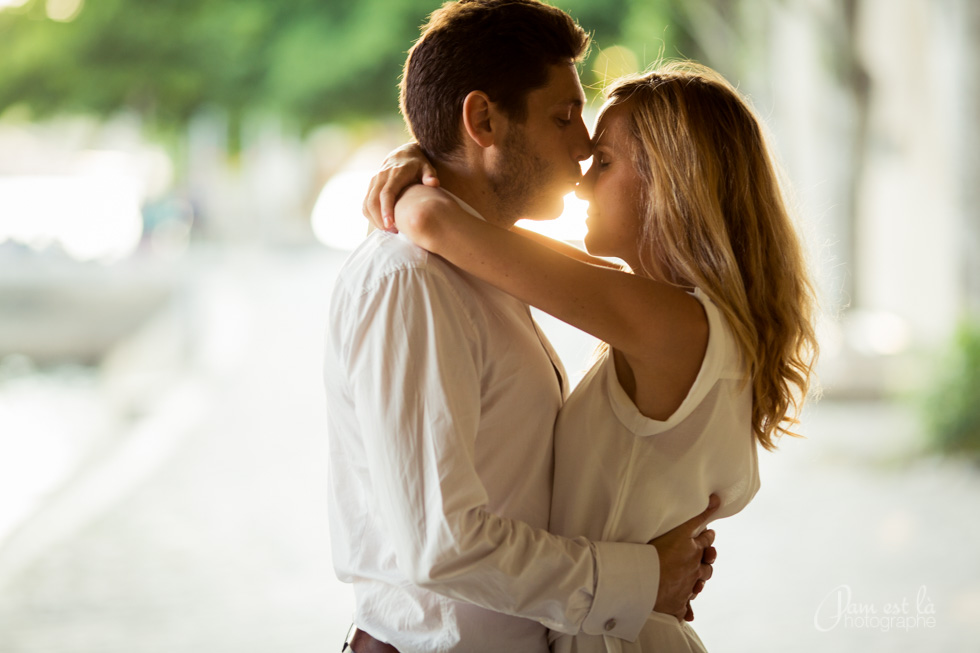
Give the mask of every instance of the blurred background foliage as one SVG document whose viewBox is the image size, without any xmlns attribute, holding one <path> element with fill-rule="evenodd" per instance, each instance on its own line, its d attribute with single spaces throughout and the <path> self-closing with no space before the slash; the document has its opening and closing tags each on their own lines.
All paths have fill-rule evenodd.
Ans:
<svg viewBox="0 0 980 653">
<path fill-rule="evenodd" d="M 975 317 L 961 322 L 946 350 L 938 361 L 938 369 L 934 377 L 936 381 L 928 396 L 926 404 L 926 419 L 933 448 L 941 452 L 955 454 L 965 454 L 980 462 L 980 320 Z"/>
<path fill-rule="evenodd" d="M 354 122 L 391 115 L 397 111 L 397 82 L 408 46 L 417 38 L 419 25 L 434 7 L 432 0 L 284 1 L 248 0 L 162 0 L 147 3 L 136 0 L 31 0 L 0 12 L 0 61 L 4 61 L 0 84 L 0 114 L 14 106 L 27 109 L 36 120 L 63 113 L 89 113 L 103 118 L 125 109 L 139 113 L 151 130 L 180 130 L 202 108 L 219 108 L 229 114 L 231 149 L 241 142 L 236 132 L 245 112 L 277 114 L 303 131 L 327 122 Z M 570 0 L 556 3 L 590 28 L 600 44 L 636 40 L 636 26 L 666 26 L 675 4 L 664 0 Z M 665 49 L 689 42 L 687 32 L 661 30 Z"/>
</svg>

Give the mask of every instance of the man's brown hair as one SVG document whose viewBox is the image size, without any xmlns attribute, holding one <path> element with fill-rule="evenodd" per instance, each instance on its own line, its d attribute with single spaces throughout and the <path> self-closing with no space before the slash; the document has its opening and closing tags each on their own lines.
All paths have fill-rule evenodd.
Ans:
<svg viewBox="0 0 980 653">
<path fill-rule="evenodd" d="M 588 45 L 589 37 L 573 19 L 561 10 L 534 0 L 460 0 L 447 3 L 432 13 L 419 38 L 409 52 L 400 86 L 401 110 L 414 136 L 427 156 L 435 160 L 449 159 L 461 144 L 459 129 L 464 98 L 472 91 L 479 90 L 500 106 L 506 116 L 518 122 L 526 119 L 526 97 L 529 92 L 547 85 L 549 66 L 580 60 Z"/>
</svg>

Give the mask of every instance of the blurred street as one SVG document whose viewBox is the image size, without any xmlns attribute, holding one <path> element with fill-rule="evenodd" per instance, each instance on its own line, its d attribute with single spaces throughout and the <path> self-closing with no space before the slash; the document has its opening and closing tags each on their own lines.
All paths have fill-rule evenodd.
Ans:
<svg viewBox="0 0 980 653">
<path fill-rule="evenodd" d="M 325 505 L 327 448 L 320 368 L 326 308 L 333 277 L 346 254 L 320 247 L 193 250 L 180 265 L 191 269 L 159 316 L 109 357 L 101 370 L 72 381 L 78 394 L 139 407 L 83 442 L 52 441 L 22 482 L 31 495 L 6 482 L 0 518 L 0 653 L 220 653 L 337 651 L 350 624 L 351 594 L 332 574 Z M 721 652 L 843 651 L 980 651 L 980 562 L 973 553 L 980 527 L 963 509 L 980 503 L 980 475 L 973 466 L 924 456 L 914 409 L 896 404 L 827 401 L 810 406 L 803 426 L 808 439 L 785 442 L 777 454 L 760 453 L 763 487 L 754 503 L 732 520 L 715 524 L 719 557 L 714 578 L 695 604 L 696 627 L 710 650 Z M 546 318 L 542 323 L 575 379 L 592 349 L 592 339 Z M 0 458 L 9 474 L 30 443 L 0 433 Z M 9 373 L 0 389 L 0 402 L 13 398 L 40 373 Z M 160 359 L 184 361 L 162 372 Z"/>
</svg>

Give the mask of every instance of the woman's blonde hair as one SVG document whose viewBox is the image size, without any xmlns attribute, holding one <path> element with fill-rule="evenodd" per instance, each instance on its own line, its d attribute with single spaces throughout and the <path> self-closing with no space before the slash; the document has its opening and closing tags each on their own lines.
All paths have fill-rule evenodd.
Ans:
<svg viewBox="0 0 980 653">
<path fill-rule="evenodd" d="M 738 92 L 716 71 L 694 62 L 673 62 L 641 75 L 620 79 L 608 89 L 606 109 L 622 105 L 629 113 L 632 156 L 637 171 L 645 182 L 643 201 L 647 217 L 641 226 L 640 273 L 680 285 L 699 287 L 723 312 L 738 344 L 753 390 L 752 425 L 759 442 L 767 449 L 775 448 L 774 440 L 783 434 L 798 435 L 792 431 L 809 388 L 818 348 L 814 331 L 815 293 L 807 271 L 804 253 L 788 212 L 777 168 L 767 146 L 760 122 Z"/>
</svg>

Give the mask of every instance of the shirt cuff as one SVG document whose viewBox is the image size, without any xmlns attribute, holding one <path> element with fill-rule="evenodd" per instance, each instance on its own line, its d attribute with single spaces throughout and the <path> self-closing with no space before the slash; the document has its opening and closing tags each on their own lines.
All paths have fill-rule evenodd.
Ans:
<svg viewBox="0 0 980 653">
<path fill-rule="evenodd" d="M 633 642 L 652 612 L 656 602 L 659 584 L 659 558 L 655 546 L 632 543 L 595 542 L 596 586 L 592 606 L 582 625 L 582 631 L 590 635 L 607 635 Z"/>
</svg>

